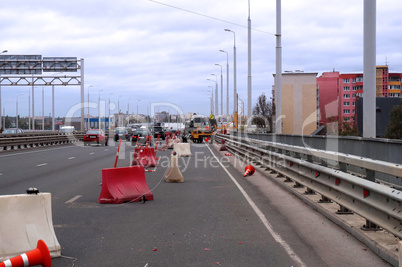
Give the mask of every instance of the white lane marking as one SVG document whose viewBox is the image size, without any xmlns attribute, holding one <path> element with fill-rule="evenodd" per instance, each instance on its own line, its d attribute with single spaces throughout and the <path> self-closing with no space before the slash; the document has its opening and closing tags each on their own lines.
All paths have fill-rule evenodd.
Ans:
<svg viewBox="0 0 402 267">
<path fill-rule="evenodd" d="M 68 146 L 64 147 L 49 149 L 43 149 L 34 151 L 30 151 L 18 153 L 8 154 L 4 155 L 0 155 L 0 158 L 4 157 L 8 157 L 21 155 L 35 153 L 51 151 L 56 150 L 72 148 L 77 147 L 75 146 Z"/>
<path fill-rule="evenodd" d="M 43 163 L 41 164 L 36 165 L 39 167 L 48 165 L 46 164 L 48 163 Z"/>
<path fill-rule="evenodd" d="M 88 154 L 90 154 L 91 155 L 95 153 L 93 152 L 92 152 Z"/>
<path fill-rule="evenodd" d="M 210 146 L 206 145 L 209 150 L 216 160 L 220 165 L 222 168 L 228 175 L 243 195 L 269 232 L 275 240 L 277 242 L 284 248 L 287 253 L 294 261 L 298 263 L 299 266 L 306 266 L 304 262 L 301 259 L 293 250 L 287 242 L 274 230 L 272 226 L 268 221 L 263 213 L 257 206 L 255 203 L 249 196 L 246 192 L 236 180 L 230 173 L 223 165 L 209 147 Z"/>
<path fill-rule="evenodd" d="M 0 176 L 4 174 L 0 173 Z"/>
<path fill-rule="evenodd" d="M 82 197 L 82 195 L 78 195 L 69 200 L 64 203 L 68 204 L 66 203 L 72 203 L 78 199 Z"/>
<path fill-rule="evenodd" d="M 108 151 L 110 149 L 106 149 L 103 151 Z"/>
<path fill-rule="evenodd" d="M 68 160 L 75 159 L 75 157 L 69 157 Z"/>
</svg>

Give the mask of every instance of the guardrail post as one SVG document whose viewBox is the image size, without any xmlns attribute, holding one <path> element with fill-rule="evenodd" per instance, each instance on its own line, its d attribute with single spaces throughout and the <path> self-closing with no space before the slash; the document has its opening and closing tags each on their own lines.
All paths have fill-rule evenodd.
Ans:
<svg viewBox="0 0 402 267">
<path fill-rule="evenodd" d="M 315 191 L 314 191 L 311 189 L 307 187 L 306 191 L 303 193 L 306 195 L 315 195 L 316 194 Z"/>
<path fill-rule="evenodd" d="M 320 200 L 317 202 L 322 203 L 334 203 L 329 198 L 323 195 L 322 195 Z"/>
<path fill-rule="evenodd" d="M 370 181 L 375 182 L 375 171 L 373 170 L 366 169 L 366 175 L 365 179 Z"/>
<path fill-rule="evenodd" d="M 354 214 L 353 211 L 352 211 L 341 205 L 340 206 L 339 204 L 340 208 L 336 213 L 337 214 L 347 215 L 348 214 Z"/>
<path fill-rule="evenodd" d="M 382 228 L 372 222 L 368 220 L 366 220 L 366 224 L 361 227 L 362 230 L 367 231 L 382 231 Z"/>
<path fill-rule="evenodd" d="M 347 171 L 347 164 L 342 162 L 339 162 L 339 168 L 341 171 L 346 173 Z"/>
</svg>

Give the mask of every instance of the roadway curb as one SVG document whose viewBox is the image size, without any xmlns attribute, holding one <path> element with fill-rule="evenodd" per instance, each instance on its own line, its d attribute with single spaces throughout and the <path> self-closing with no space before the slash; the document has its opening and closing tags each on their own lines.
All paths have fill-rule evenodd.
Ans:
<svg viewBox="0 0 402 267">
<path fill-rule="evenodd" d="M 263 168 L 257 167 L 256 170 L 263 175 L 273 181 L 280 186 L 297 197 L 309 206 L 336 224 L 356 238 L 365 245 L 369 248 L 380 257 L 386 261 L 390 264 L 394 266 L 399 266 L 399 261 L 398 256 L 385 247 L 383 245 L 372 239 L 361 229 L 349 224 L 338 216 L 330 212 L 319 204 L 308 198 L 304 194 L 297 191 L 283 183 L 283 181 L 276 179 L 268 174 Z M 342 216 L 348 216 L 347 214 Z"/>
<path fill-rule="evenodd" d="M 342 219 L 340 216 L 352 216 L 350 215 L 338 215 L 331 212 L 318 203 L 311 199 L 306 197 L 304 194 L 296 190 L 295 188 L 287 186 L 283 181 L 284 180 L 273 177 L 263 168 L 258 165 L 255 169 L 260 173 L 266 177 L 273 181 L 282 188 L 289 192 L 297 197 L 309 206 L 346 231 L 357 239 L 385 261 L 394 266 L 399 266 L 399 260 L 398 255 L 396 251 L 398 244 L 397 240 L 394 247 L 395 253 L 384 245 L 385 244 L 380 243 L 368 236 L 366 232 Z M 219 149 L 214 145 L 215 150 L 219 153 Z M 239 158 L 235 153 L 234 155 L 238 160 Z M 351 215 L 354 216 L 359 216 L 357 215 Z"/>
</svg>

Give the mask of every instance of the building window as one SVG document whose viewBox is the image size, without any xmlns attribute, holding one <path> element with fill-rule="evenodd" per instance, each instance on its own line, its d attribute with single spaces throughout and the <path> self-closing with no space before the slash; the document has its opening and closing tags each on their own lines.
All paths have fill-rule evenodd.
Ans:
<svg viewBox="0 0 402 267">
<path fill-rule="evenodd" d="M 350 83 L 350 80 L 348 79 L 343 79 L 343 83 Z"/>
<path fill-rule="evenodd" d="M 357 86 L 353 86 L 353 91 L 355 91 L 359 88 Z"/>
<path fill-rule="evenodd" d="M 356 102 L 352 102 L 352 105 L 355 106 L 356 104 Z"/>
<path fill-rule="evenodd" d="M 356 98 L 356 94 L 352 94 L 352 98 Z"/>
<path fill-rule="evenodd" d="M 353 78 L 352 83 L 356 83 L 356 78 Z"/>
<path fill-rule="evenodd" d="M 350 121 L 350 117 L 345 117 L 343 118 L 345 122 L 346 122 Z"/>
<path fill-rule="evenodd" d="M 349 106 L 350 104 L 350 102 L 343 102 L 344 107 L 345 106 Z"/>
<path fill-rule="evenodd" d="M 357 93 L 356 96 L 363 97 L 363 93 Z"/>
<path fill-rule="evenodd" d="M 346 86 L 342 88 L 344 89 L 342 90 L 346 91 L 350 91 L 350 87 L 348 86 Z"/>
<path fill-rule="evenodd" d="M 390 85 L 390 89 L 399 89 L 402 87 L 399 85 Z"/>
<path fill-rule="evenodd" d="M 348 109 L 344 109 L 343 112 L 343 114 L 350 114 L 350 110 Z"/>
<path fill-rule="evenodd" d="M 363 77 L 357 77 L 356 80 L 356 82 L 363 82 Z"/>
<path fill-rule="evenodd" d="M 353 110 L 353 114 L 355 114 L 355 110 Z"/>
<path fill-rule="evenodd" d="M 348 99 L 350 98 L 350 94 L 343 94 L 343 98 Z"/>
</svg>

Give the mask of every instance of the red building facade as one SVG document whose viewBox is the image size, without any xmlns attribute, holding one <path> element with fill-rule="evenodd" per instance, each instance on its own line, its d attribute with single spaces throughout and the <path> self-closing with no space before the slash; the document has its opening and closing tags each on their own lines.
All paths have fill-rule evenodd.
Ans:
<svg viewBox="0 0 402 267">
<path fill-rule="evenodd" d="M 317 78 L 317 84 L 319 95 L 319 125 L 325 125 L 332 121 L 355 123 L 355 115 L 356 99 L 363 96 L 363 73 L 347 74 L 342 74 L 335 72 L 324 72 L 321 76 Z M 376 71 L 376 97 L 402 97 L 401 91 L 402 73 L 389 73 L 388 66 L 377 66 Z"/>
</svg>

